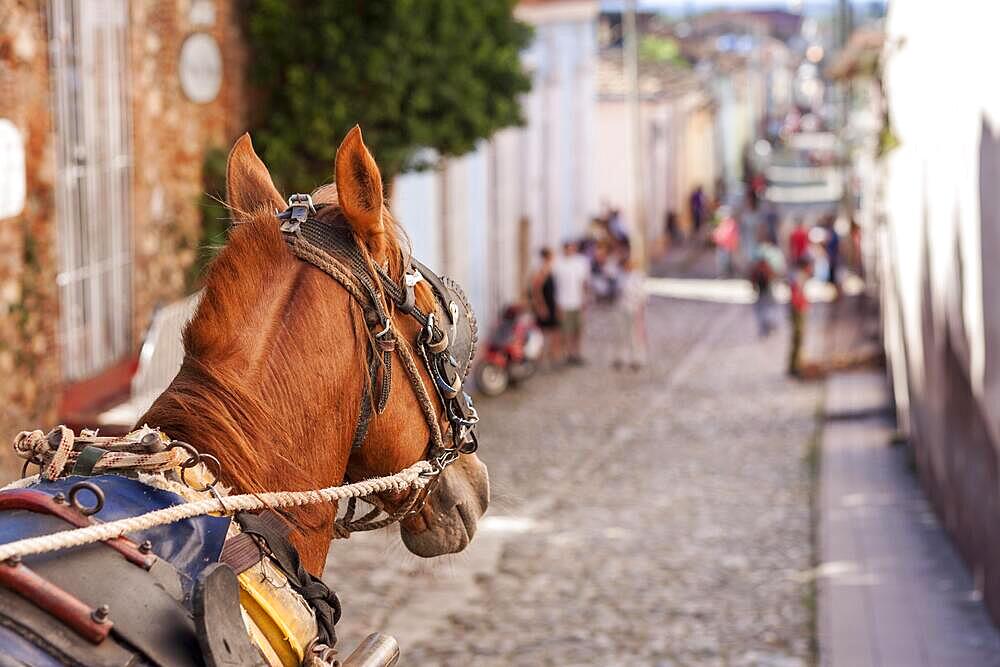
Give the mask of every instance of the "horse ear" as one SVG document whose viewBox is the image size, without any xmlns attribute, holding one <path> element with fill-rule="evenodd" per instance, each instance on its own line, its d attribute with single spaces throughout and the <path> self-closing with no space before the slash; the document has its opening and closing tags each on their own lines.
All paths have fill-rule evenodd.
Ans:
<svg viewBox="0 0 1000 667">
<path fill-rule="evenodd" d="M 270 212 L 283 209 L 285 205 L 284 200 L 278 192 L 266 167 L 254 151 L 249 133 L 245 133 L 237 141 L 229 154 L 227 166 L 227 205 L 236 216 L 247 216 L 264 209 Z"/>
<path fill-rule="evenodd" d="M 374 254 L 380 254 L 383 247 L 383 238 L 385 230 L 383 218 L 383 189 L 381 175 L 373 157 L 363 142 L 360 126 L 355 125 L 349 132 L 337 150 L 335 165 L 335 176 L 338 198 L 340 206 L 355 232 L 366 241 Z"/>
</svg>

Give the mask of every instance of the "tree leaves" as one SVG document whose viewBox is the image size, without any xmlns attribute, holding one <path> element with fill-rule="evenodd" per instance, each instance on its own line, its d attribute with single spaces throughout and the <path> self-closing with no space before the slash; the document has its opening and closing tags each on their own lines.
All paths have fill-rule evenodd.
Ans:
<svg viewBox="0 0 1000 667">
<path fill-rule="evenodd" d="M 418 149 L 427 146 L 446 156 L 463 154 L 501 128 L 523 123 L 518 97 L 530 89 L 530 79 L 521 68 L 520 53 L 531 41 L 531 28 L 513 18 L 514 0 L 386 0 L 371 3 L 361 0 L 248 0 L 247 32 L 253 52 L 250 67 L 251 79 L 259 93 L 255 138 L 275 178 L 289 190 L 308 188 L 331 179 L 334 150 L 353 124 L 359 123 L 387 181 L 406 167 Z"/>
</svg>

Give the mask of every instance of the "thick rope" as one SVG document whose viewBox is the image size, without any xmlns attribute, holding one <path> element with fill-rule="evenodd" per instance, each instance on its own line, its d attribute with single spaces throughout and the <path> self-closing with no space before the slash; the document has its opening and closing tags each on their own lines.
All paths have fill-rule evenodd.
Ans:
<svg viewBox="0 0 1000 667">
<path fill-rule="evenodd" d="M 220 502 L 213 498 L 172 506 L 133 517 L 11 542 L 0 546 L 0 561 L 89 544 L 122 536 L 126 534 L 199 516 L 219 513 Z M 334 502 L 351 498 L 362 498 L 376 494 L 423 488 L 431 478 L 425 475 L 433 471 L 432 463 L 420 461 L 396 474 L 340 486 L 327 487 L 320 490 L 271 492 L 225 496 L 225 509 L 230 513 Z"/>
<path fill-rule="evenodd" d="M 60 434 L 60 441 L 50 462 L 44 469 L 43 476 L 49 480 L 55 480 L 62 472 L 74 443 L 74 435 L 73 431 L 65 426 L 59 426 Z"/>
<path fill-rule="evenodd" d="M 91 445 L 105 451 L 89 469 L 92 474 L 109 473 L 124 471 L 161 472 L 176 469 L 191 457 L 190 451 L 180 448 L 166 449 L 162 451 L 151 451 L 148 445 L 140 442 L 141 437 L 149 433 L 155 433 L 165 449 L 170 441 L 163 439 L 155 429 L 144 428 L 126 437 L 99 437 L 85 430 L 78 439 L 70 428 L 60 426 L 48 435 L 39 430 L 21 432 L 15 437 L 13 445 L 16 454 L 22 458 L 40 465 L 40 478 L 51 481 L 60 477 L 74 466 L 84 448 Z M 52 443 L 56 434 L 60 436 L 57 443 Z"/>
</svg>

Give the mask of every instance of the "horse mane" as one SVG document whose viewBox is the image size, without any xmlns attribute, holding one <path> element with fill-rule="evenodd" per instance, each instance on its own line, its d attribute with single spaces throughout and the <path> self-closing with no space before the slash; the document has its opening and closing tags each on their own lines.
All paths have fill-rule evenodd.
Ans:
<svg viewBox="0 0 1000 667">
<path fill-rule="evenodd" d="M 229 243 L 207 269 L 203 300 L 184 332 L 185 358 L 179 374 L 138 423 L 158 426 L 173 438 L 188 441 L 201 451 L 214 454 L 222 462 L 225 482 L 239 491 L 253 492 L 276 490 L 267 484 L 285 480 L 290 489 L 295 472 L 302 472 L 302 463 L 318 453 L 310 432 L 309 420 L 322 420 L 344 440 L 337 444 L 344 460 L 328 463 L 343 470 L 347 460 L 361 393 L 344 392 L 344 409 L 321 411 L 299 399 L 300 385 L 325 372 L 336 378 L 357 377 L 362 388 L 368 384 L 365 347 L 372 339 L 361 308 L 333 279 L 292 254 L 281 235 L 273 211 L 259 211 L 239 216 L 243 219 L 232 228 Z M 410 261 L 410 243 L 403 230 L 390 214 L 384 211 L 386 268 L 393 280 L 400 281 Z M 326 330 L 346 316 L 348 340 L 338 340 L 320 357 L 306 362 L 289 350 L 304 337 Z M 334 224 L 346 222 L 337 202 L 335 185 L 326 185 L 314 192 L 314 202 L 327 204 L 316 217 Z M 433 293 L 422 283 L 417 285 L 417 301 L 426 312 L 434 306 Z M 273 427 L 277 413 L 295 413 L 296 432 Z M 308 487 L 308 478 L 294 480 Z"/>
</svg>

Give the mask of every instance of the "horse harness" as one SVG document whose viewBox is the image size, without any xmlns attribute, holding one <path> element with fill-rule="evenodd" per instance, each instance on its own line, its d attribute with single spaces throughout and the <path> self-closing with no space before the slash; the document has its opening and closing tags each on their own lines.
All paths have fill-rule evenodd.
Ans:
<svg viewBox="0 0 1000 667">
<path fill-rule="evenodd" d="M 386 268 L 375 263 L 342 214 L 330 219 L 318 219 L 316 214 L 327 205 L 314 204 L 309 194 L 294 194 L 289 198 L 286 210 L 276 213 L 285 242 L 297 257 L 327 274 L 343 286 L 361 308 L 372 339 L 367 351 L 369 381 L 360 401 L 359 413 L 352 441 L 352 451 L 363 446 L 371 420 L 385 410 L 391 392 L 393 351 L 397 351 L 424 412 L 430 435 L 425 457 L 434 467 L 427 475 L 435 478 L 461 455 L 475 452 L 478 447 L 476 428 L 478 414 L 463 385 L 474 355 L 478 332 L 474 314 L 462 289 L 451 279 L 439 276 L 414 258 L 404 258 L 405 269 L 402 284 L 393 279 Z M 434 480 L 397 511 L 385 511 L 386 516 L 380 519 L 378 507 L 360 518 L 354 519 L 355 503 L 349 500 L 346 514 L 337 521 L 334 535 L 345 538 L 350 532 L 380 528 L 420 511 L 434 485 Z M 421 326 L 414 345 L 430 378 L 447 422 L 446 434 L 442 434 L 424 382 L 417 374 L 405 345 L 399 343 L 392 317 L 393 309 L 411 317 Z M 426 313 L 416 304 L 415 286 L 424 281 L 434 294 L 435 309 Z"/>
<path fill-rule="evenodd" d="M 82 593 L 110 601 L 116 612 L 115 634 L 126 643 L 104 642 L 111 626 L 106 605 L 78 619 L 77 633 L 65 633 L 66 611 L 50 614 L 9 590 L 15 578 L 34 577 L 32 586 L 45 585 L 50 594 L 56 588 L 33 575 L 20 561 L 0 564 L 0 611 L 0 644 L 14 640 L 28 656 L 40 648 L 75 663 L 69 656 L 85 655 L 84 664 L 131 664 L 135 650 L 157 665 L 198 664 L 189 643 L 176 641 L 176 632 L 196 635 L 206 664 L 264 665 L 250 639 L 260 648 L 285 646 L 281 664 L 302 660 L 311 664 L 334 664 L 335 625 L 340 615 L 339 599 L 323 582 L 303 569 L 287 535 L 288 525 L 270 511 L 256 515 L 239 512 L 234 516 L 242 531 L 226 538 L 228 520 L 200 516 L 201 525 L 190 523 L 203 546 L 214 544 L 219 560 L 197 572 L 184 570 L 181 560 L 153 555 L 150 539 L 138 545 L 123 537 L 109 543 L 140 566 L 122 569 L 110 558 L 114 551 L 100 546 L 66 552 L 61 559 L 33 560 L 33 566 L 60 587 L 57 593 L 67 600 Z M 464 293 L 452 280 L 440 277 L 415 260 L 407 259 L 402 283 L 396 282 L 385 267 L 377 266 L 342 215 L 315 217 L 323 205 L 314 205 L 308 194 L 291 196 L 288 208 L 276 213 L 284 239 L 294 254 L 340 282 L 360 307 L 371 336 L 367 354 L 369 379 L 361 401 L 351 449 L 362 448 L 372 418 L 386 409 L 391 389 L 393 351 L 397 353 L 420 403 L 431 434 L 425 455 L 431 480 L 394 511 L 383 510 L 377 498 L 373 510 L 355 520 L 355 497 L 349 499 L 346 514 L 335 523 L 335 536 L 382 527 L 420 511 L 441 472 L 462 455 L 476 451 L 478 414 L 462 386 L 474 353 L 477 336 L 476 321 Z M 179 481 L 190 486 L 182 473 L 198 463 L 214 463 L 213 478 L 218 480 L 218 460 L 147 427 L 120 440 L 84 432 L 79 439 L 62 426 L 46 436 L 32 433 L 21 455 L 43 467 L 38 487 L 0 493 L 0 509 L 24 509 L 58 516 L 27 524 L 33 530 L 58 530 L 60 519 L 83 525 L 104 505 L 104 489 L 115 491 L 109 498 L 129 498 L 130 488 L 146 502 L 154 491 L 112 469 L 111 459 L 162 469 L 179 461 L 178 447 L 189 455 L 180 465 Z M 442 406 L 446 429 L 442 435 L 439 418 L 407 345 L 398 342 L 392 318 L 395 310 L 413 318 L 421 327 L 414 344 Z M 426 314 L 416 303 L 414 287 L 425 280 L 434 294 L 435 308 Z M 76 489 L 85 487 L 97 496 L 98 505 L 88 510 L 74 502 Z M 290 632 L 280 614 L 293 612 L 313 630 Z M 173 543 L 167 534 L 152 539 L 161 553 Z M 240 605 L 259 628 L 251 638 Z M 255 567 L 281 579 L 277 585 L 257 574 Z M 169 622 L 154 624 L 154 612 L 166 614 Z M 294 643 L 314 632 L 314 640 L 307 646 Z M 213 483 L 205 487 L 226 508 Z M 60 505 L 66 489 L 72 510 Z M 282 602 L 285 588 L 299 596 Z M 176 553 L 191 551 L 181 539 Z M 94 575 L 80 580 L 75 573 L 83 571 Z M 114 568 L 116 580 L 102 575 Z M 87 632 L 99 634 L 80 644 Z M 48 458 L 37 456 L 44 443 Z M 117 586 L 120 576 L 131 583 Z"/>
</svg>

